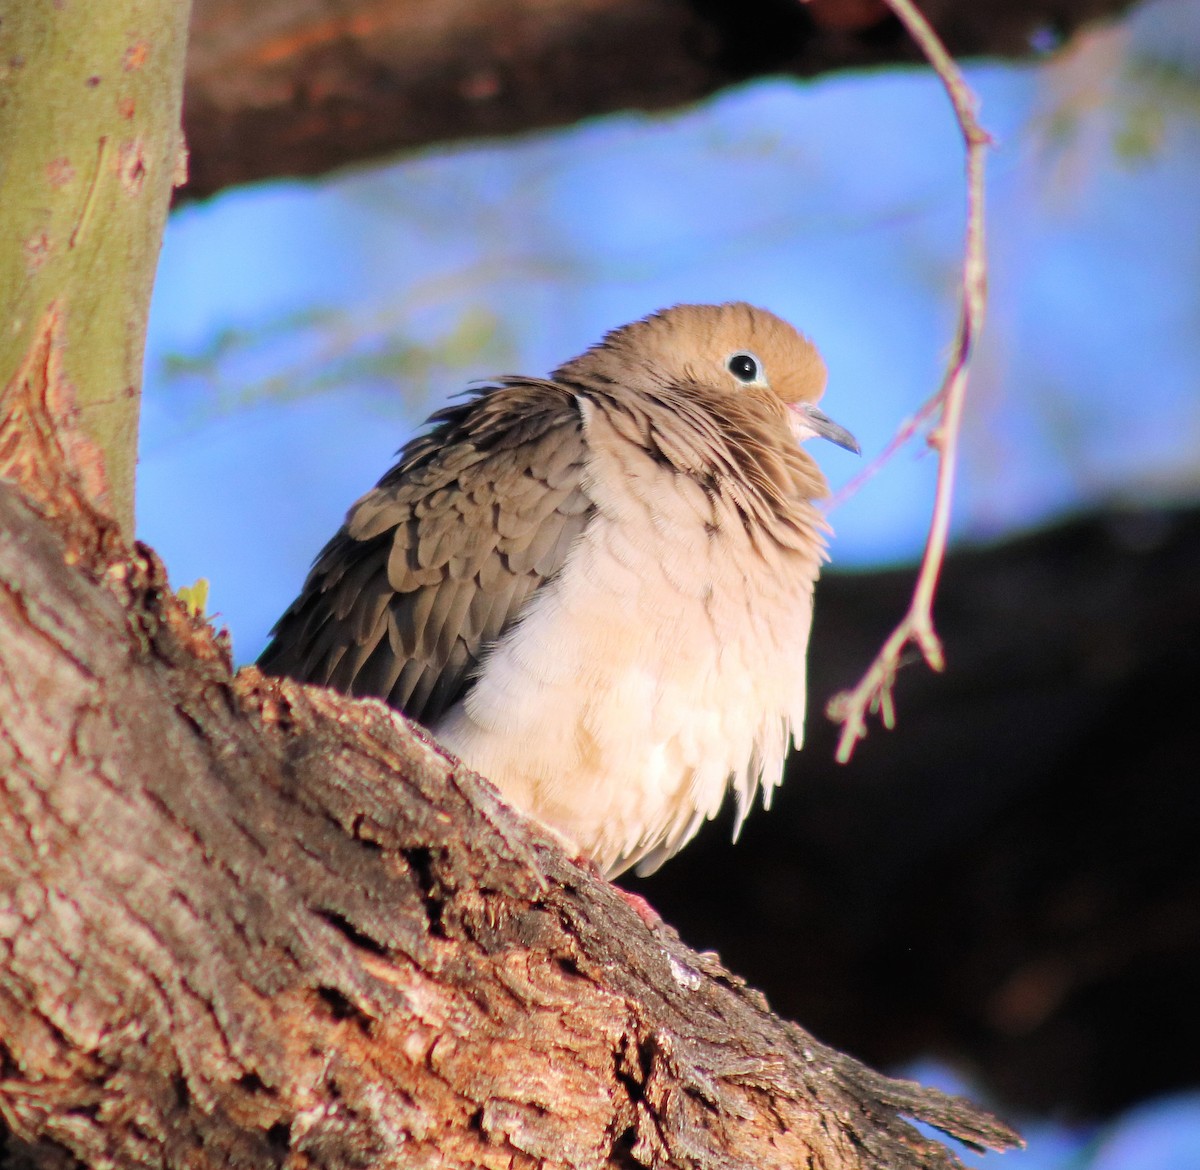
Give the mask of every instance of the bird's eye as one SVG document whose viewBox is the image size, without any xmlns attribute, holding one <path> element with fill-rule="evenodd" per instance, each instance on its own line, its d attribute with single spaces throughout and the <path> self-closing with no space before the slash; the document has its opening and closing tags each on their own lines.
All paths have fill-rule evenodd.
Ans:
<svg viewBox="0 0 1200 1170">
<path fill-rule="evenodd" d="M 741 382 L 750 383 L 759 379 L 760 370 L 758 360 L 751 354 L 744 352 L 734 353 L 728 360 L 727 367 Z"/>
</svg>

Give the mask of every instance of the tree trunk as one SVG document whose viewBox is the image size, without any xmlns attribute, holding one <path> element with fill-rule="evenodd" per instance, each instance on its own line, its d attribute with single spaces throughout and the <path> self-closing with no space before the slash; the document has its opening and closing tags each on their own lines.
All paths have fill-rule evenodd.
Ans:
<svg viewBox="0 0 1200 1170">
<path fill-rule="evenodd" d="M 4 5 L 0 19 L 0 139 L 4 153 L 0 185 L 5 230 L 0 263 L 0 386 L 25 375 L 29 359 L 51 338 L 57 385 L 75 401 L 84 435 L 105 458 L 88 460 L 86 472 L 99 498 L 127 532 L 133 532 L 134 480 L 146 320 L 163 227 L 173 185 L 182 178 L 181 89 L 189 4 L 171 0 L 106 0 L 97 4 L 24 0 Z"/>
</svg>

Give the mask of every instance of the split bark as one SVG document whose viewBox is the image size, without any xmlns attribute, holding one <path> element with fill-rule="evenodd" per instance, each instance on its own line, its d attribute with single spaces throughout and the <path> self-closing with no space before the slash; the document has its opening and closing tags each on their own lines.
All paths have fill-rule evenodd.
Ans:
<svg viewBox="0 0 1200 1170">
<path fill-rule="evenodd" d="M 54 349 L 81 416 L 81 430 L 105 457 L 90 468 L 93 487 L 104 495 L 107 510 L 133 532 L 134 482 L 146 326 L 157 258 L 173 186 L 182 176 L 181 99 L 189 4 L 178 0 L 106 0 L 101 4 L 65 4 L 47 0 L 0 5 L 0 200 L 4 230 L 0 242 L 0 381 L 5 383 L 36 348 L 48 318 L 71 335 L 71 345 Z"/>
</svg>

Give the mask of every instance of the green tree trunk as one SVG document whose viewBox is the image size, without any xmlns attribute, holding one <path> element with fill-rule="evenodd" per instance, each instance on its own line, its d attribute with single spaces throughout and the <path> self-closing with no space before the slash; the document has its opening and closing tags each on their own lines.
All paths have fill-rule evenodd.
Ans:
<svg viewBox="0 0 1200 1170">
<path fill-rule="evenodd" d="M 0 388 L 21 377 L 46 339 L 51 343 L 59 386 L 77 404 L 81 426 L 103 453 L 108 507 L 128 534 L 133 530 L 137 431 L 147 313 L 171 190 L 184 171 L 186 157 L 180 132 L 182 83 L 190 3 L 185 0 L 0 0 Z"/>
</svg>

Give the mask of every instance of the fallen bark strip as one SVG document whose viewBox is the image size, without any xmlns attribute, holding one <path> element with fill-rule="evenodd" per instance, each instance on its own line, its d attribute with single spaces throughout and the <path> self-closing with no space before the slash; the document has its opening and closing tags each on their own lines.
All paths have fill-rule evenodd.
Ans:
<svg viewBox="0 0 1200 1170">
<path fill-rule="evenodd" d="M 85 508 L 60 508 L 51 522 L 9 482 L 0 485 L 0 1165 L 440 1166 L 957 1167 L 957 1158 L 904 1120 L 916 1117 L 977 1147 L 1005 1148 L 1017 1135 L 966 1101 L 877 1074 L 771 1014 L 761 996 L 663 926 L 649 927 L 615 891 L 567 859 L 553 842 L 502 804 L 492 790 L 383 705 L 230 669 L 226 645 L 174 597 L 151 550 L 123 548 L 113 529 Z M 17 474 L 45 504 L 46 462 L 70 458 L 69 442 L 28 449 L 9 431 L 0 476 Z M 36 377 L 9 391 L 21 397 L 29 434 L 46 434 L 48 387 Z"/>
</svg>

